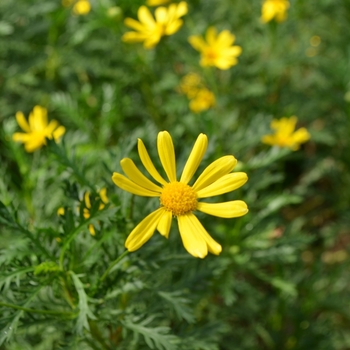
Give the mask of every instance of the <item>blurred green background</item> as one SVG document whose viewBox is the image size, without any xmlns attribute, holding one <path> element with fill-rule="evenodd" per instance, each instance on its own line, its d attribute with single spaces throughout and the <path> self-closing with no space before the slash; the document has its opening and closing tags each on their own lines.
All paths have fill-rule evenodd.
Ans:
<svg viewBox="0 0 350 350">
<path fill-rule="evenodd" d="M 137 18 L 137 10 L 145 1 L 91 0 L 91 11 L 82 17 L 75 14 L 58 0 L 0 0 L 0 258 L 0 349 L 124 349 L 253 350 L 257 349 L 350 350 L 350 286 L 349 282 L 350 202 L 350 42 L 349 38 L 350 0 L 291 1 L 286 22 L 260 22 L 262 2 L 241 0 L 191 0 L 184 24 L 176 34 L 163 38 L 153 50 L 145 50 L 141 44 L 122 43 L 121 36 L 128 30 L 123 23 L 125 17 Z M 239 161 L 238 170 L 248 173 L 249 183 L 232 194 L 220 196 L 222 200 L 241 199 L 248 204 L 250 211 L 246 216 L 236 219 L 223 219 L 199 216 L 207 230 L 224 247 L 221 255 L 197 260 L 183 249 L 175 224 L 168 240 L 156 234 L 144 247 L 128 256 L 98 292 L 92 294 L 90 286 L 124 250 L 124 241 L 131 229 L 157 205 L 157 201 L 130 197 L 111 182 L 112 171 L 122 172 L 118 161 L 127 156 L 139 164 L 136 148 L 137 137 L 143 139 L 153 159 L 157 159 L 156 136 L 160 130 L 168 130 L 174 139 L 179 169 L 181 169 L 199 132 L 209 135 L 209 148 L 199 170 L 220 156 L 232 153 Z M 59 150 L 50 145 L 32 154 L 25 153 L 23 146 L 12 141 L 12 134 L 19 130 L 14 114 L 21 110 L 27 117 L 35 105 L 47 107 L 50 119 L 57 119 L 67 130 Z M 199 66 L 199 53 L 188 44 L 189 35 L 203 35 L 209 26 L 230 30 L 243 50 L 237 65 L 225 71 Z M 57 262 L 66 234 L 85 220 L 74 211 L 86 191 L 98 191 L 105 186 L 111 203 L 108 210 L 96 214 L 97 234 L 93 238 L 85 228 L 70 247 L 64 274 L 44 265 L 43 273 L 34 269 L 49 261 Z M 261 137 L 270 132 L 271 119 L 293 115 L 310 131 L 311 140 L 295 152 L 261 144 Z M 187 99 L 178 89 L 182 77 L 191 72 L 198 73 L 216 98 L 216 105 L 203 113 L 191 113 Z M 9 307 L 4 304 L 18 305 L 33 310 L 56 310 L 57 314 L 31 312 Z M 71 295 L 73 315 L 63 316 L 69 307 L 63 293 Z M 61 206 L 72 210 L 61 218 L 56 213 Z M 314 36 L 321 38 L 316 46 Z M 34 240 L 43 244 L 40 250 Z"/>
</svg>

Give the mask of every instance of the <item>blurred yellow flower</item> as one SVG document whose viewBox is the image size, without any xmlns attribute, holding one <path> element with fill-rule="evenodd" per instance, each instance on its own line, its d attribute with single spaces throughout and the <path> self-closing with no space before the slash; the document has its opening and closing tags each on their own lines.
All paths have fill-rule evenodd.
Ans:
<svg viewBox="0 0 350 350">
<path fill-rule="evenodd" d="M 265 0 L 262 6 L 262 13 L 261 20 L 265 23 L 270 21 L 274 19 L 279 22 L 281 22 L 285 20 L 287 16 L 287 9 L 288 9 L 290 5 L 289 1 L 285 0 Z"/>
<path fill-rule="evenodd" d="M 271 128 L 275 130 L 275 133 L 272 135 L 266 135 L 262 137 L 262 142 L 269 145 L 274 146 L 285 147 L 289 148 L 293 150 L 298 150 L 301 144 L 306 142 L 310 139 L 310 135 L 306 128 L 302 127 L 295 131 L 297 121 L 297 117 L 293 116 L 289 118 L 284 117 L 279 120 L 274 119 L 271 123 Z"/>
<path fill-rule="evenodd" d="M 138 16 L 139 22 L 131 18 L 126 18 L 124 22 L 126 26 L 136 30 L 137 31 L 128 32 L 123 35 L 122 40 L 127 43 L 142 42 L 145 48 L 150 49 L 157 45 L 163 35 L 171 35 L 177 32 L 184 22 L 179 18 L 186 14 L 188 10 L 187 3 L 183 1 L 178 4 L 171 4 L 168 8 L 164 7 L 158 7 L 155 11 L 155 19 L 146 6 L 141 6 L 138 11 Z"/>
<path fill-rule="evenodd" d="M 248 211 L 246 203 L 239 200 L 221 203 L 213 203 L 199 202 L 198 199 L 215 196 L 230 192 L 242 186 L 248 179 L 244 172 L 231 173 L 238 161 L 231 155 L 222 157 L 210 164 L 202 173 L 192 186 L 188 184 L 196 171 L 206 151 L 208 143 L 207 136 L 203 134 L 199 135 L 186 163 L 179 182 L 177 182 L 175 153 L 171 135 L 166 131 L 158 133 L 157 147 L 160 160 L 169 181 L 163 178 L 156 169 L 141 139 L 138 139 L 138 152 L 142 163 L 153 179 L 161 185 L 156 184 L 143 175 L 130 158 L 123 158 L 120 163 L 123 170 L 127 177 L 115 172 L 112 177 L 113 182 L 122 189 L 136 195 L 148 197 L 158 197 L 160 201 L 160 207 L 141 221 L 132 231 L 125 242 L 126 248 L 130 251 L 136 251 L 151 238 L 156 230 L 168 239 L 173 216 L 177 217 L 180 234 L 185 248 L 194 257 L 204 258 L 210 252 L 219 256 L 222 248 L 207 232 L 193 212 L 197 210 L 207 214 L 225 218 L 239 217 L 245 215 Z"/>
<path fill-rule="evenodd" d="M 147 0 L 146 3 L 147 6 L 156 6 L 165 4 L 171 1 L 169 0 Z"/>
<path fill-rule="evenodd" d="M 89 1 L 87 0 L 79 0 L 74 4 L 73 9 L 73 13 L 77 15 L 84 15 L 88 14 L 91 10 L 91 5 Z"/>
<path fill-rule="evenodd" d="M 19 142 L 24 143 L 25 150 L 28 152 L 33 152 L 41 147 L 46 144 L 45 137 L 50 139 L 54 138 L 56 142 L 65 132 L 65 128 L 59 125 L 57 121 L 53 119 L 48 125 L 47 112 L 46 108 L 39 106 L 35 106 L 33 110 L 29 116 L 29 124 L 24 116 L 24 114 L 20 111 L 16 113 L 16 119 L 18 124 L 25 133 L 14 133 L 12 137 L 15 142 Z"/>
<path fill-rule="evenodd" d="M 204 67 L 207 66 L 214 66 L 220 69 L 225 70 L 238 63 L 237 57 L 241 54 L 242 50 L 240 46 L 232 46 L 235 40 L 235 36 L 227 30 L 225 30 L 217 34 L 217 30 L 213 27 L 209 27 L 206 33 L 205 41 L 201 36 L 195 35 L 189 37 L 189 41 L 193 48 L 200 52 L 201 56 L 200 65 Z"/>
<path fill-rule="evenodd" d="M 83 215 L 85 219 L 89 218 L 90 216 L 91 202 L 90 198 L 90 194 L 89 192 L 85 192 L 84 197 L 85 208 L 83 210 Z M 99 210 L 102 210 L 109 201 L 107 195 L 107 190 L 106 188 L 102 188 L 99 193 L 100 198 L 101 202 L 99 206 Z M 90 225 L 89 223 L 88 228 L 92 236 L 95 236 L 96 232 L 94 227 L 91 223 Z"/>
<path fill-rule="evenodd" d="M 74 3 L 73 9 L 73 13 L 77 15 L 84 15 L 88 14 L 91 10 L 91 5 L 89 1 L 90 0 L 62 0 L 62 5 L 65 7 L 69 7 Z"/>
<path fill-rule="evenodd" d="M 211 107 L 215 105 L 216 100 L 215 99 L 215 95 L 208 89 L 203 85 L 201 77 L 195 73 L 190 73 L 183 77 L 179 86 L 180 92 L 186 95 L 190 100 L 189 107 L 194 113 L 198 113 L 202 111 L 207 110 Z"/>
<path fill-rule="evenodd" d="M 189 98 L 194 98 L 202 85 L 201 77 L 198 74 L 190 72 L 182 78 L 179 86 L 180 92 L 184 94 Z"/>
<path fill-rule="evenodd" d="M 207 110 L 215 105 L 216 99 L 215 101 L 215 96 L 211 91 L 206 88 L 201 88 L 197 93 L 195 97 L 190 101 L 189 106 L 191 110 L 192 111 L 196 113 Z"/>
</svg>

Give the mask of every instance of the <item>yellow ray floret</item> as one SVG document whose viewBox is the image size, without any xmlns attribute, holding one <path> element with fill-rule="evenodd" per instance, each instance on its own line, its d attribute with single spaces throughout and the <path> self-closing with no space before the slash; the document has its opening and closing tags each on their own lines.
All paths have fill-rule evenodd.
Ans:
<svg viewBox="0 0 350 350">
<path fill-rule="evenodd" d="M 150 49 L 157 45 L 163 35 L 171 35 L 177 32 L 184 22 L 180 18 L 186 14 L 188 10 L 186 2 L 183 1 L 177 4 L 172 4 L 167 7 L 158 7 L 155 11 L 155 18 L 146 6 L 141 6 L 138 11 L 138 16 L 139 22 L 131 18 L 126 18 L 124 22 L 125 25 L 135 30 L 135 31 L 128 32 L 123 35 L 122 40 L 129 43 L 138 42 L 143 42 L 144 48 Z"/>
<path fill-rule="evenodd" d="M 132 230 L 125 243 L 126 248 L 130 251 L 134 251 L 138 249 L 150 239 L 156 230 L 162 235 L 167 238 L 169 234 L 173 217 L 177 218 L 180 233 L 185 249 L 193 256 L 203 258 L 210 252 L 217 255 L 222 251 L 221 245 L 210 236 L 194 214 L 197 210 L 207 214 L 225 218 L 243 217 L 248 211 L 246 203 L 240 200 L 218 203 L 212 203 L 200 202 L 199 199 L 218 195 L 230 192 L 244 185 L 248 178 L 244 172 L 231 173 L 238 161 L 232 156 L 224 156 L 207 166 L 192 187 L 189 183 L 198 168 L 207 148 L 208 140 L 206 135 L 200 134 L 197 139 L 186 163 L 179 181 L 177 180 L 175 154 L 174 147 L 171 136 L 166 130 L 158 134 L 157 143 L 158 154 L 168 180 L 162 177 L 156 169 L 142 141 L 138 139 L 138 149 L 141 161 L 152 178 L 160 184 L 155 184 L 140 172 L 131 159 L 125 158 L 121 161 L 121 166 L 126 176 L 114 172 L 112 178 L 113 182 L 120 188 L 136 195 L 151 197 L 159 197 L 160 207 L 144 219 Z"/>
<path fill-rule="evenodd" d="M 271 123 L 271 129 L 275 130 L 275 133 L 270 135 L 266 135 L 262 137 L 262 142 L 269 145 L 289 148 L 293 150 L 298 150 L 301 144 L 306 142 L 310 139 L 310 135 L 306 128 L 303 127 L 296 130 L 295 129 L 297 122 L 297 117 L 293 116 L 289 118 L 284 117 L 279 120 L 274 119 Z"/>
<path fill-rule="evenodd" d="M 52 139 L 53 137 L 56 143 L 65 132 L 65 128 L 59 125 L 57 121 L 53 120 L 48 123 L 47 112 L 46 108 L 39 106 L 35 106 L 32 112 L 30 113 L 28 123 L 22 112 L 16 112 L 16 119 L 18 124 L 25 133 L 14 133 L 12 137 L 14 141 L 23 143 L 26 151 L 29 152 L 33 152 L 41 147 L 46 144 L 46 138 Z"/>
<path fill-rule="evenodd" d="M 193 48 L 200 52 L 201 56 L 200 65 L 204 67 L 207 66 L 214 66 L 220 69 L 225 70 L 230 68 L 238 63 L 237 57 L 241 54 L 242 50 L 240 46 L 232 46 L 235 40 L 235 36 L 228 31 L 229 30 L 224 30 L 217 35 L 217 30 L 213 27 L 209 27 L 206 33 L 205 41 L 201 36 L 195 35 L 189 37 L 189 41 Z"/>
<path fill-rule="evenodd" d="M 289 1 L 285 0 L 265 0 L 262 6 L 262 12 L 261 21 L 265 23 L 270 21 L 274 19 L 278 22 L 280 22 L 284 21 L 287 17 L 287 11 L 290 5 Z"/>
</svg>

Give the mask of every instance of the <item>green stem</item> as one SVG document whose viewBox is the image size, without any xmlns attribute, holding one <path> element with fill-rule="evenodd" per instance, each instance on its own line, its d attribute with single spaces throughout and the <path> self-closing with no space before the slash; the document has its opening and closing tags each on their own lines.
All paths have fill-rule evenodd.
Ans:
<svg viewBox="0 0 350 350">
<path fill-rule="evenodd" d="M 105 272 L 99 280 L 99 283 L 102 283 L 108 275 L 111 269 L 129 253 L 129 251 L 127 250 L 122 254 L 115 260 L 111 263 Z"/>
<path fill-rule="evenodd" d="M 101 283 L 105 280 L 112 268 L 122 260 L 129 252 L 130 251 L 126 250 L 115 260 L 112 262 L 104 273 L 99 279 L 92 289 L 91 290 L 91 296 L 93 296 L 95 294 L 99 287 Z"/>
<path fill-rule="evenodd" d="M 0 302 L 0 306 L 2 306 L 19 310 L 31 313 L 45 314 L 48 315 L 61 315 L 69 318 L 73 318 L 77 315 L 73 314 L 75 313 L 57 311 L 49 310 L 45 310 L 28 308 L 13 304 L 6 303 L 2 302 Z"/>
<path fill-rule="evenodd" d="M 71 242 L 80 232 L 83 228 L 91 222 L 93 218 L 91 217 L 90 217 L 82 223 L 77 227 L 76 227 L 74 231 L 70 233 L 68 238 L 67 239 L 64 243 L 61 250 L 59 261 L 59 265 L 61 270 L 63 270 L 63 266 L 64 258 L 65 253 Z"/>
</svg>

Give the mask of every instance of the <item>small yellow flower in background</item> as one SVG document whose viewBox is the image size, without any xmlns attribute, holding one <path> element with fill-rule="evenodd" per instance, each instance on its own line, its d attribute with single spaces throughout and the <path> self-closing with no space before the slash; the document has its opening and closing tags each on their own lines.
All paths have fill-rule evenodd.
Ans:
<svg viewBox="0 0 350 350">
<path fill-rule="evenodd" d="M 183 77 L 179 86 L 180 92 L 184 94 L 191 100 L 189 104 L 189 108 L 195 113 L 197 113 L 206 110 L 215 105 L 216 100 L 215 99 L 215 95 L 203 85 L 201 77 L 195 73 L 190 73 Z"/>
<path fill-rule="evenodd" d="M 310 135 L 306 128 L 302 127 L 295 131 L 297 121 L 297 117 L 293 116 L 289 118 L 284 117 L 279 120 L 274 119 L 271 123 L 271 128 L 276 132 L 272 135 L 266 135 L 262 137 L 262 142 L 269 145 L 274 146 L 285 147 L 289 148 L 293 150 L 298 150 L 301 144 L 306 142 L 310 139 Z"/>
<path fill-rule="evenodd" d="M 59 216 L 63 216 L 65 214 L 65 210 L 64 207 L 59 207 L 57 210 L 57 215 Z"/>
<path fill-rule="evenodd" d="M 91 202 L 90 198 L 90 194 L 89 192 L 85 192 L 84 197 L 85 208 L 83 210 L 83 215 L 85 219 L 89 218 L 90 216 Z M 99 193 L 100 198 L 101 202 L 99 206 L 99 210 L 102 210 L 109 201 L 107 195 L 107 190 L 106 188 L 102 188 Z M 88 228 L 92 236 L 95 236 L 96 232 L 94 227 L 91 223 L 90 225 L 89 223 Z"/>
<path fill-rule="evenodd" d="M 194 73 L 191 72 L 184 76 L 181 80 L 179 87 L 180 92 L 184 94 L 189 98 L 194 98 L 198 92 L 201 87 L 203 87 L 202 80 L 202 79 L 198 74 Z"/>
<path fill-rule="evenodd" d="M 170 2 L 170 0 L 147 0 L 146 3 L 147 6 L 156 6 L 165 4 Z"/>
<path fill-rule="evenodd" d="M 127 43 L 142 42 L 145 48 L 150 49 L 157 45 L 162 36 L 175 34 L 179 30 L 183 23 L 183 21 L 179 18 L 187 14 L 188 8 L 187 3 L 183 1 L 178 4 L 171 4 L 168 8 L 164 7 L 158 7 L 155 11 L 155 19 L 146 6 L 141 6 L 138 11 L 138 16 L 139 22 L 131 18 L 126 18 L 124 22 L 126 26 L 136 30 L 137 31 L 128 32 L 123 35 L 122 40 Z"/>
<path fill-rule="evenodd" d="M 209 27 L 206 33 L 205 40 L 201 36 L 195 35 L 189 37 L 189 41 L 193 48 L 200 52 L 201 56 L 200 65 L 204 67 L 209 66 L 214 66 L 220 69 L 225 70 L 230 68 L 238 63 L 237 57 L 241 54 L 242 50 L 241 46 L 232 46 L 235 40 L 235 36 L 227 30 L 225 30 L 217 34 L 217 30 L 213 27 Z"/>
<path fill-rule="evenodd" d="M 29 116 L 29 124 L 24 116 L 24 114 L 20 111 L 16 113 L 16 119 L 18 124 L 25 133 L 15 133 L 12 137 L 15 142 L 19 142 L 24 143 L 25 150 L 28 152 L 33 152 L 41 147 L 46 144 L 45 138 L 53 139 L 57 142 L 61 136 L 65 133 L 65 128 L 59 125 L 57 121 L 53 120 L 48 124 L 47 112 L 46 108 L 39 106 L 35 106 L 33 110 Z"/>
<path fill-rule="evenodd" d="M 73 13 L 77 15 L 84 15 L 88 14 L 91 10 L 91 5 L 89 1 L 85 0 L 78 0 L 73 7 Z"/>
<path fill-rule="evenodd" d="M 199 90 L 197 94 L 190 102 L 189 106 L 191 110 L 195 113 L 198 113 L 202 111 L 208 110 L 209 108 L 214 106 L 216 101 L 215 99 L 215 95 L 209 90 L 205 88 Z"/>
<path fill-rule="evenodd" d="M 157 181 L 160 185 L 155 184 L 142 174 L 131 159 L 127 158 L 122 159 L 120 163 L 125 175 L 114 172 L 112 178 L 113 182 L 122 189 L 136 195 L 148 197 L 159 197 L 160 207 L 140 222 L 129 235 L 125 243 L 126 248 L 130 251 L 136 251 L 151 238 L 156 230 L 168 239 L 173 216 L 177 218 L 179 230 L 185 249 L 195 257 L 204 258 L 210 252 L 216 255 L 220 254 L 222 247 L 207 232 L 193 212 L 197 210 L 207 214 L 225 218 L 231 218 L 243 216 L 249 211 L 245 202 L 238 200 L 221 203 L 213 203 L 199 202 L 198 199 L 211 197 L 230 192 L 242 186 L 248 179 L 244 172 L 231 173 L 238 161 L 230 154 L 220 158 L 209 165 L 198 178 L 192 186 L 188 184 L 196 171 L 207 149 L 208 140 L 206 135 L 200 134 L 197 139 L 186 163 L 179 181 L 176 176 L 176 164 L 174 148 L 171 136 L 166 130 L 158 134 L 157 147 L 160 160 L 169 181 L 163 178 L 156 169 L 141 139 L 138 139 L 138 152 L 142 163 L 153 179 Z"/>
<path fill-rule="evenodd" d="M 89 1 L 87 0 L 76 0 L 78 1 L 72 0 L 62 0 L 62 5 L 65 7 L 70 7 L 74 2 L 73 9 L 73 13 L 77 15 L 84 15 L 88 14 L 91 10 L 91 5 Z"/>
<path fill-rule="evenodd" d="M 285 0 L 265 0 L 262 6 L 262 16 L 261 18 L 262 22 L 266 23 L 274 19 L 279 22 L 280 22 L 284 21 L 287 17 L 287 9 L 288 9 L 290 5 L 289 1 Z"/>
</svg>

